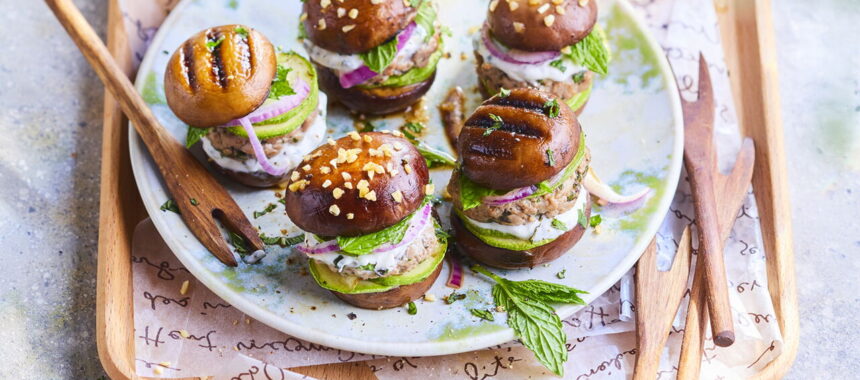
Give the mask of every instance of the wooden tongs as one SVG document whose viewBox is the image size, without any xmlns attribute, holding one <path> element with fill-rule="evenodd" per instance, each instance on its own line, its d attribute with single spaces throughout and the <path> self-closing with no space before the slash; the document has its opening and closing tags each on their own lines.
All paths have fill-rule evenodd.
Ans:
<svg viewBox="0 0 860 380">
<path fill-rule="evenodd" d="M 237 266 L 236 260 L 215 220 L 217 218 L 228 229 L 244 238 L 254 250 L 262 250 L 264 246 L 257 232 L 234 200 L 191 153 L 162 127 L 138 92 L 113 59 L 108 50 L 90 25 L 70 0 L 45 0 L 48 5 L 94 69 L 101 80 L 117 99 L 123 111 L 129 118 L 148 149 L 181 213 L 182 220 L 203 245 L 225 265 Z"/>
</svg>

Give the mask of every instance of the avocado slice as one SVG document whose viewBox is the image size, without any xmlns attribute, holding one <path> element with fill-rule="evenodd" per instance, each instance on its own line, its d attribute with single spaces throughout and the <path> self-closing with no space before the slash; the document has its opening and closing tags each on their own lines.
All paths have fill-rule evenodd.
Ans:
<svg viewBox="0 0 860 380">
<path fill-rule="evenodd" d="M 565 103 L 571 108 L 571 110 L 575 111 L 582 107 L 589 98 L 593 88 L 593 81 L 586 90 L 581 92 L 566 100 L 565 99 Z"/>
<path fill-rule="evenodd" d="M 263 139 L 285 135 L 293 131 L 304 123 L 304 122 L 318 106 L 319 96 L 317 73 L 309 61 L 300 55 L 292 51 L 278 53 L 277 61 L 279 65 L 284 65 L 291 69 L 287 77 L 289 82 L 293 83 L 300 78 L 306 81 L 310 88 L 308 96 L 295 108 L 281 115 L 254 124 L 254 128 L 258 138 Z M 241 126 L 227 128 L 230 132 L 238 136 L 247 137 L 247 134 Z M 261 107 L 276 101 L 268 98 Z"/>
<path fill-rule="evenodd" d="M 381 292 L 389 290 L 399 286 L 416 283 L 425 279 L 434 272 L 443 259 L 447 248 L 447 241 L 440 239 L 441 248 L 433 255 L 411 270 L 400 275 L 367 280 L 363 280 L 356 277 L 343 275 L 333 271 L 326 265 L 313 260 L 309 260 L 310 272 L 318 284 L 323 288 L 341 293 L 352 294 Z"/>
<path fill-rule="evenodd" d="M 466 229 L 485 243 L 495 247 L 516 251 L 523 251 L 535 248 L 549 243 L 555 240 L 554 238 L 541 240 L 536 242 L 521 239 L 512 235 L 494 230 L 482 228 L 474 225 L 459 210 L 455 210 Z"/>
</svg>

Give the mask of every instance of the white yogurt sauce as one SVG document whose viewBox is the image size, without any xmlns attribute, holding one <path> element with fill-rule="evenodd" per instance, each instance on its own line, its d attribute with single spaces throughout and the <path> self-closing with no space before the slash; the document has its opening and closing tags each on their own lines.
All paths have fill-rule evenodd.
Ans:
<svg viewBox="0 0 860 380">
<path fill-rule="evenodd" d="M 304 133 L 302 138 L 297 143 L 285 144 L 275 156 L 267 158 L 274 167 L 289 170 L 298 164 L 304 155 L 314 149 L 322 143 L 326 132 L 326 112 L 327 97 L 323 92 L 319 92 L 318 113 L 313 123 Z M 223 156 L 220 151 L 214 148 L 210 140 L 205 136 L 201 139 L 204 152 L 221 167 L 237 172 L 250 173 L 265 172 L 257 159 L 253 156 L 244 160 Z"/>
<path fill-rule="evenodd" d="M 573 207 L 569 210 L 553 218 L 548 218 L 542 217 L 538 220 L 533 222 L 521 225 L 504 225 L 496 223 L 479 222 L 470 218 L 466 217 L 468 223 L 480 228 L 493 230 L 508 234 L 524 240 L 535 242 L 541 241 L 547 239 L 554 239 L 575 228 L 578 222 L 580 211 L 584 212 L 585 210 L 587 196 L 584 187 L 580 186 L 578 196 Z M 567 230 L 560 230 L 552 226 L 553 219 L 557 219 L 563 223 L 567 228 Z"/>
<path fill-rule="evenodd" d="M 524 81 L 536 86 L 538 80 L 570 81 L 573 75 L 582 71 L 586 70 L 586 68 L 575 64 L 568 59 L 564 59 L 565 70 L 562 71 L 557 68 L 550 65 L 553 60 L 549 60 L 539 64 L 517 64 L 504 61 L 492 55 L 484 43 L 479 32 L 474 39 L 474 46 L 476 50 L 482 57 L 484 61 L 499 69 L 516 81 Z"/>
<path fill-rule="evenodd" d="M 364 64 L 358 54 L 346 55 L 327 50 L 312 43 L 309 39 L 305 38 L 303 42 L 304 46 L 307 51 L 310 58 L 315 62 L 335 71 L 337 75 L 356 70 Z M 396 53 L 395 60 L 402 57 L 406 58 L 410 58 L 420 49 L 428 32 L 418 24 L 415 29 L 410 37 L 401 49 Z"/>
<path fill-rule="evenodd" d="M 397 267 L 399 263 L 403 258 L 412 242 L 420 236 L 423 236 L 428 228 L 435 228 L 433 222 L 426 224 L 422 230 L 415 234 L 412 240 L 395 249 L 384 252 L 376 252 L 358 256 L 351 256 L 338 251 L 318 254 L 306 254 L 308 257 L 326 264 L 337 267 L 339 271 L 345 268 L 355 268 L 370 264 L 375 264 L 375 270 L 383 270 L 389 272 Z M 305 233 L 305 243 L 311 246 L 321 243 L 313 234 Z M 338 257 L 343 257 L 341 258 L 335 266 L 335 261 Z"/>
</svg>

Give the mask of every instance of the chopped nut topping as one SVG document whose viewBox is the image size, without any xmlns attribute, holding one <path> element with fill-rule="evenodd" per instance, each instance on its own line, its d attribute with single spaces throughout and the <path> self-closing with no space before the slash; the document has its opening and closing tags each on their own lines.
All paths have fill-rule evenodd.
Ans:
<svg viewBox="0 0 860 380">
<path fill-rule="evenodd" d="M 327 143 L 331 146 L 335 146 L 336 144 L 334 140 L 330 138 L 328 138 Z"/>
<path fill-rule="evenodd" d="M 333 189 L 332 194 L 335 199 L 340 199 L 344 192 L 342 189 L 335 187 L 337 188 Z"/>
<path fill-rule="evenodd" d="M 342 31 L 343 33 L 347 33 L 352 30 L 357 26 L 353 24 L 351 24 L 342 27 Z"/>
<path fill-rule="evenodd" d="M 499 0 L 492 0 L 489 5 L 489 9 L 491 12 L 495 11 L 496 8 L 498 4 Z"/>
<path fill-rule="evenodd" d="M 311 170 L 311 166 L 308 164 L 306 164 L 301 168 L 305 171 L 309 171 Z"/>
<path fill-rule="evenodd" d="M 348 16 L 352 19 L 356 19 L 359 13 L 358 9 L 354 8 L 350 10 Z"/>
<path fill-rule="evenodd" d="M 187 330 L 181 329 L 183 330 L 179 330 L 179 334 L 182 338 L 186 338 L 187 339 L 190 335 Z"/>
<path fill-rule="evenodd" d="M 188 291 L 190 284 L 191 283 L 187 280 L 184 280 L 182 284 L 180 290 L 180 294 L 182 295 L 186 295 Z"/>
<path fill-rule="evenodd" d="M 331 4 L 331 1 L 329 0 L 320 0 L 320 4 L 322 8 L 325 8 Z"/>
<path fill-rule="evenodd" d="M 510 10 L 512 11 L 516 10 L 519 6 L 518 2 L 516 1 L 509 1 L 508 5 L 509 5 Z"/>
<path fill-rule="evenodd" d="M 556 6 L 555 11 L 556 9 L 556 13 L 560 14 L 558 15 L 563 15 L 566 13 L 566 9 L 562 6 L 558 5 L 560 6 Z"/>
<path fill-rule="evenodd" d="M 552 3 L 556 5 L 560 5 L 563 4 L 564 0 L 551 0 Z"/>
<path fill-rule="evenodd" d="M 329 162 L 332 167 L 336 169 L 337 168 L 337 164 L 338 162 L 336 158 L 329 161 Z"/>
<path fill-rule="evenodd" d="M 353 184 L 350 182 L 345 182 L 344 185 L 345 188 L 349 189 L 353 189 Z"/>
<path fill-rule="evenodd" d="M 431 183 L 429 183 L 425 185 L 425 195 L 429 194 L 433 194 L 435 190 L 435 185 Z"/>
<path fill-rule="evenodd" d="M 304 190 L 308 182 L 307 180 L 301 179 L 303 180 L 296 181 L 292 183 L 288 186 L 288 188 L 291 192 L 295 192 L 299 190 Z"/>
<path fill-rule="evenodd" d="M 320 30 L 325 30 L 326 28 L 326 24 L 325 19 L 321 19 L 323 18 L 319 19 L 317 28 Z"/>
<path fill-rule="evenodd" d="M 579 0 L 578 2 L 579 6 L 584 7 L 588 5 L 589 0 Z"/>
<path fill-rule="evenodd" d="M 561 53 L 565 54 L 569 54 L 573 51 L 572 50 L 571 46 L 565 46 L 565 47 L 561 49 Z"/>
<path fill-rule="evenodd" d="M 358 193 L 359 198 L 364 198 L 369 191 L 369 189 L 367 188 L 359 188 L 359 195 Z"/>
<path fill-rule="evenodd" d="M 327 179 L 323 182 L 322 187 L 325 188 L 329 187 L 332 183 L 330 180 Z"/>
<path fill-rule="evenodd" d="M 347 156 L 347 151 L 343 148 L 339 148 L 338 151 L 337 162 L 340 163 L 346 162 Z"/>
<path fill-rule="evenodd" d="M 376 5 L 383 3 L 386 0 L 371 0 L 371 4 Z"/>
<path fill-rule="evenodd" d="M 300 173 L 296 171 L 293 171 L 291 174 L 291 178 L 290 176 L 291 181 L 295 181 L 299 179 L 300 175 Z"/>
<path fill-rule="evenodd" d="M 523 23 L 519 22 L 513 22 L 513 26 L 516 33 L 523 33 L 525 26 Z"/>
<path fill-rule="evenodd" d="M 344 180 L 347 181 L 351 180 L 352 178 L 350 174 L 351 173 L 346 172 L 342 172 L 341 174 Z"/>
<path fill-rule="evenodd" d="M 370 171 L 366 174 L 368 174 L 368 178 L 371 180 L 373 180 L 374 176 L 375 176 L 375 172 L 374 171 Z"/>
<path fill-rule="evenodd" d="M 372 157 L 382 157 L 383 155 L 382 151 L 378 149 L 373 148 L 369 148 L 368 151 L 369 155 Z"/>
<path fill-rule="evenodd" d="M 403 195 L 401 191 L 400 190 L 393 192 L 391 195 L 393 200 L 397 203 L 401 203 L 403 199 Z"/>
<path fill-rule="evenodd" d="M 398 137 L 402 137 L 403 135 L 403 133 L 397 130 L 393 130 L 395 131 L 392 131 L 392 135 Z"/>
<path fill-rule="evenodd" d="M 354 219 L 354 214 L 352 213 L 347 213 L 346 217 L 347 217 L 348 220 L 350 220 Z"/>
<path fill-rule="evenodd" d="M 555 16 L 553 15 L 549 15 L 544 18 L 544 23 L 547 27 L 551 27 L 553 24 L 555 20 Z"/>
<path fill-rule="evenodd" d="M 391 145 L 387 143 L 383 144 L 379 147 L 379 151 L 380 149 L 386 157 L 391 157 L 393 153 Z"/>
<path fill-rule="evenodd" d="M 372 136 L 368 135 L 363 135 L 363 140 L 368 143 L 372 142 L 373 140 Z"/>
<path fill-rule="evenodd" d="M 412 173 L 412 169 L 410 165 L 408 164 L 404 164 L 404 169 L 407 174 L 411 174 Z"/>
<path fill-rule="evenodd" d="M 356 131 L 352 131 L 346 134 L 351 137 L 354 141 L 359 141 L 361 137 L 360 136 Z"/>
<path fill-rule="evenodd" d="M 367 199 L 371 201 L 376 201 L 377 199 L 375 190 L 372 190 L 366 194 L 365 197 Z"/>
<path fill-rule="evenodd" d="M 153 368 L 153 373 L 157 375 L 159 375 L 163 374 L 163 370 L 161 366 L 157 366 Z"/>
<path fill-rule="evenodd" d="M 429 293 L 424 295 L 424 300 L 428 302 L 432 302 L 436 301 L 437 297 L 436 299 L 435 295 Z"/>
<path fill-rule="evenodd" d="M 550 5 L 551 4 L 546 3 L 542 5 L 537 9 L 537 12 L 540 14 L 546 13 L 545 12 L 549 9 Z"/>
<path fill-rule="evenodd" d="M 320 172 L 323 174 L 327 174 L 331 172 L 331 168 L 327 166 L 324 166 L 320 167 Z"/>
<path fill-rule="evenodd" d="M 398 142 L 395 142 L 393 145 L 394 149 L 397 151 L 399 151 L 403 149 L 403 145 Z"/>
<path fill-rule="evenodd" d="M 299 20 L 300 22 L 304 22 L 307 18 L 308 16 L 306 12 L 303 12 L 300 16 Z"/>
<path fill-rule="evenodd" d="M 336 205 L 334 204 L 329 207 L 329 211 L 332 215 L 337 216 L 340 214 L 340 208 Z"/>
<path fill-rule="evenodd" d="M 344 8 L 340 7 L 338 7 L 337 10 L 337 17 L 340 18 L 346 15 L 346 11 Z"/>
<path fill-rule="evenodd" d="M 361 179 L 356 186 L 356 188 L 360 190 L 369 188 L 369 183 L 367 180 Z"/>
<path fill-rule="evenodd" d="M 530 0 L 528 1 L 529 5 L 534 6 L 540 4 L 542 0 Z"/>
</svg>

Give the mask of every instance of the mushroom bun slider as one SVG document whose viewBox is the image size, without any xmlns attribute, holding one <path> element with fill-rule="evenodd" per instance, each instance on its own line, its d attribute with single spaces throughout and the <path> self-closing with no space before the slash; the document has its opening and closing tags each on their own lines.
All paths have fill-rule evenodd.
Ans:
<svg viewBox="0 0 860 380">
<path fill-rule="evenodd" d="M 561 99 L 579 115 L 592 92 L 594 73 L 606 75 L 610 54 L 604 31 L 596 23 L 598 13 L 596 0 L 492 0 L 489 5 L 487 20 L 474 42 L 480 90 L 485 98 L 495 94 L 502 88 L 532 87 L 549 93 Z"/>
<path fill-rule="evenodd" d="M 239 182 L 250 186 L 266 187 L 286 182 L 289 169 L 293 167 L 303 155 L 322 142 L 325 132 L 326 101 L 324 93 L 319 92 L 316 73 L 309 61 L 294 52 L 276 52 L 269 40 L 258 31 L 244 25 L 224 25 L 203 30 L 187 40 L 175 51 L 168 64 L 164 78 L 167 103 L 175 115 L 189 126 L 186 144 L 189 148 L 199 141 L 213 167 Z"/>
<path fill-rule="evenodd" d="M 438 276 L 447 246 L 446 236 L 433 216 L 431 198 L 433 190 L 425 160 L 415 147 L 398 132 L 372 132 L 364 133 L 350 132 L 348 136 L 328 142 L 310 153 L 292 172 L 285 197 L 286 211 L 292 222 L 305 232 L 305 241 L 296 248 L 307 256 L 311 274 L 320 286 L 331 291 L 339 298 L 355 306 L 370 309 L 381 309 L 399 306 L 423 296 Z"/>
<path fill-rule="evenodd" d="M 590 216 L 589 194 L 583 188 L 583 180 L 588 170 L 590 154 L 575 114 L 568 106 L 550 94 L 532 89 L 514 89 L 489 98 L 467 119 L 457 141 L 459 168 L 453 172 L 447 189 L 453 200 L 452 223 L 459 250 L 478 262 L 498 268 L 516 268 L 531 267 L 551 261 L 566 253 L 583 235 Z"/>
<path fill-rule="evenodd" d="M 413 104 L 428 91 L 435 78 L 436 66 L 443 54 L 442 27 L 436 22 L 436 10 L 431 0 L 352 0 L 348 1 L 328 0 L 305 0 L 300 18 L 300 35 L 311 60 L 316 66 L 320 76 L 320 87 L 328 94 L 355 112 L 370 114 L 386 114 L 402 110 Z"/>
</svg>

